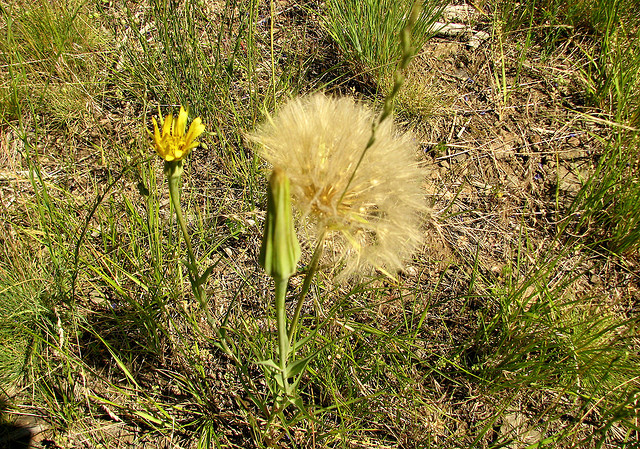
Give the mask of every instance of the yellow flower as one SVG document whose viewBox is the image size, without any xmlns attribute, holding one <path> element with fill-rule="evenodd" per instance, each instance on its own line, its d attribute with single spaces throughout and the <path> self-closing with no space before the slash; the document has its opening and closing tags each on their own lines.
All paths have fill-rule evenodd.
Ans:
<svg viewBox="0 0 640 449">
<path fill-rule="evenodd" d="M 383 122 L 377 130 L 375 143 L 370 147 L 352 179 L 353 172 L 371 135 L 371 126 L 376 114 L 369 108 L 348 98 L 332 98 L 322 94 L 292 100 L 248 137 L 261 145 L 261 156 L 274 166 L 282 169 L 290 180 L 292 199 L 304 218 L 312 218 L 318 233 L 326 233 L 328 243 L 325 248 L 333 253 L 335 262 L 340 263 L 343 277 L 376 269 L 388 274 L 402 268 L 405 260 L 414 252 L 422 241 L 421 220 L 426 207 L 422 184 L 424 175 L 415 163 L 415 141 L 410 135 L 397 132 L 390 120 Z"/>
<path fill-rule="evenodd" d="M 175 119 L 171 113 L 163 120 L 162 115 L 159 113 L 161 132 L 155 118 L 152 118 L 154 126 L 153 142 L 158 155 L 168 162 L 183 160 L 190 152 L 190 151 L 198 146 L 199 142 L 195 140 L 204 132 L 205 127 L 199 117 L 194 119 L 185 135 L 188 114 L 181 105 L 179 115 Z"/>
</svg>

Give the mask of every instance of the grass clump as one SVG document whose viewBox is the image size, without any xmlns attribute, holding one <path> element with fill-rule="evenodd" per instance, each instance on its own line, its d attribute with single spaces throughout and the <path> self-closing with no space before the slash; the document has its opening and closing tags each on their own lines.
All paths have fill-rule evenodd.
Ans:
<svg viewBox="0 0 640 449">
<path fill-rule="evenodd" d="M 610 407 L 616 408 L 620 399 L 636 393 L 639 385 L 632 379 L 638 355 L 629 351 L 629 344 L 633 339 L 638 317 L 621 320 L 609 302 L 599 297 L 576 297 L 577 284 L 583 282 L 578 269 L 567 271 L 560 263 L 562 259 L 555 256 L 546 264 L 531 268 L 522 281 L 516 281 L 506 290 L 497 293 L 494 297 L 498 302 L 499 311 L 485 327 L 480 341 L 492 342 L 484 364 L 478 367 L 484 378 L 492 379 L 493 387 L 511 389 L 519 387 L 548 389 L 581 405 L 576 419 L 585 419 L 580 413 L 587 414 L 600 406 L 606 414 Z M 626 412 L 616 418 L 632 426 L 633 410 L 629 408 Z M 574 258 L 561 263 L 576 265 L 581 263 Z M 577 430 L 573 428 L 568 435 Z"/>
<path fill-rule="evenodd" d="M 602 238 L 607 249 L 619 254 L 636 250 L 640 244 L 640 219 L 635 203 L 640 190 L 638 179 L 638 162 L 640 158 L 640 149 L 638 143 L 640 120 L 640 48 L 637 44 L 640 40 L 640 31 L 637 17 L 630 15 L 623 2 L 600 2 L 593 13 L 594 26 L 602 40 L 597 51 L 587 51 L 587 68 L 583 71 L 586 81 L 586 92 L 592 103 L 603 109 L 603 113 L 595 118 L 605 120 L 611 127 L 609 136 L 605 138 L 607 143 L 593 175 L 586 181 L 573 206 L 573 211 L 578 217 L 577 232 L 590 232 L 596 240 Z M 593 227 L 602 229 L 607 231 L 601 233 Z"/>
<path fill-rule="evenodd" d="M 332 0 L 327 2 L 326 16 L 324 25 L 329 35 L 342 54 L 343 59 L 347 62 L 351 71 L 359 77 L 364 77 L 363 81 L 389 89 L 391 77 L 401 57 L 401 53 L 398 36 L 408 20 L 413 2 L 409 0 L 394 1 L 388 0 L 373 0 L 364 2 L 353 0 L 342 1 Z M 423 3 L 421 14 L 417 21 L 412 33 L 412 42 L 418 52 L 432 34 L 430 27 L 437 20 L 440 10 L 439 2 L 428 1 Z"/>
<path fill-rule="evenodd" d="M 50 310 L 43 301 L 47 294 L 43 287 L 43 278 L 29 277 L 38 273 L 37 267 L 29 266 L 28 260 L 16 260 L 12 257 L 7 259 L 0 269 L 3 283 L 0 289 L 0 311 L 4 319 L 0 322 L 0 336 L 5 347 L 0 354 L 0 383 L 6 386 L 11 385 L 25 375 L 29 377 L 36 354 L 40 349 L 41 328 L 49 318 Z M 16 264 L 21 262 L 22 266 Z"/>
<path fill-rule="evenodd" d="M 592 240 L 615 254 L 631 254 L 640 247 L 640 215 L 637 205 L 637 199 L 640 192 L 640 184 L 638 180 L 638 157 L 639 153 L 637 131 L 632 136 L 612 138 L 594 173 L 586 182 L 573 203 L 574 224 L 577 232 L 590 235 Z"/>
<path fill-rule="evenodd" d="M 3 73 L 1 92 L 2 102 L 0 112 L 8 119 L 18 118 L 24 104 L 34 104 L 33 99 L 37 99 L 38 109 L 46 109 L 54 123 L 66 124 L 84 116 L 91 116 L 97 106 L 96 98 L 104 88 L 100 75 L 104 62 L 107 36 L 94 23 L 90 16 L 96 13 L 86 2 L 71 0 L 23 2 L 2 6 L 2 38 L 0 42 L 0 58 L 7 69 Z"/>
<path fill-rule="evenodd" d="M 589 233 L 592 239 L 603 242 L 608 250 L 618 253 L 633 251 L 640 240 L 637 211 L 633 204 L 638 194 L 637 167 L 639 154 L 637 140 L 640 99 L 640 56 L 638 18 L 632 13 L 633 5 L 624 0 L 588 2 L 577 0 L 565 2 L 552 1 L 515 3 L 511 2 L 497 2 L 495 19 L 501 36 L 526 35 L 525 46 L 520 50 L 519 71 L 527 51 L 536 44 L 549 56 L 555 49 L 576 49 L 581 56 L 581 67 L 574 75 L 574 92 L 586 102 L 580 106 L 586 119 L 606 124 L 607 129 L 601 139 L 606 143 L 593 172 L 584 182 L 571 207 L 577 234 Z"/>
</svg>

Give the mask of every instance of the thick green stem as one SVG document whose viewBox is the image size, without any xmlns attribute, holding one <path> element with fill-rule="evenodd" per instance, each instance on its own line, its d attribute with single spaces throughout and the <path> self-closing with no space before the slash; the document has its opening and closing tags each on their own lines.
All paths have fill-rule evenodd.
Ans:
<svg viewBox="0 0 640 449">
<path fill-rule="evenodd" d="M 275 303 L 277 323 L 279 350 L 279 364 L 281 371 L 283 389 L 287 396 L 289 393 L 289 387 L 286 373 L 287 361 L 289 353 L 289 339 L 287 333 L 286 306 L 286 293 L 288 281 L 288 278 L 274 278 L 275 282 Z"/>
<path fill-rule="evenodd" d="M 179 190 L 181 177 L 177 174 L 172 176 L 168 176 L 169 190 L 171 201 L 174 207 L 179 224 L 186 243 L 188 252 L 192 265 L 196 268 L 197 262 L 192 247 L 185 220 L 182 213 L 180 201 L 180 194 Z"/>
</svg>

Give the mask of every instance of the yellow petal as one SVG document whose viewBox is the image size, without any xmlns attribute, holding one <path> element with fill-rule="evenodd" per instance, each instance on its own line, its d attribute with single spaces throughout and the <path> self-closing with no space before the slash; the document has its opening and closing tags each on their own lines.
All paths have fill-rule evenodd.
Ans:
<svg viewBox="0 0 640 449">
<path fill-rule="evenodd" d="M 193 141 L 197 138 L 203 133 L 205 129 L 205 125 L 201 121 L 200 117 L 197 117 L 191 124 L 188 131 L 185 141 L 189 143 Z"/>
<path fill-rule="evenodd" d="M 152 117 L 152 119 L 154 126 L 154 140 L 156 143 L 160 141 L 161 139 L 160 133 L 159 131 L 158 124 L 155 118 Z"/>
<path fill-rule="evenodd" d="M 186 128 L 186 124 L 188 115 L 184 108 L 181 105 L 180 111 L 173 130 L 173 135 L 179 137 L 184 136 Z"/>
<path fill-rule="evenodd" d="M 162 137 L 164 137 L 170 134 L 173 124 L 173 118 L 172 114 L 169 114 L 164 120 L 162 132 Z"/>
<path fill-rule="evenodd" d="M 163 158 L 164 160 L 165 155 L 165 151 L 160 141 L 159 141 L 155 143 L 155 148 L 159 156 Z"/>
<path fill-rule="evenodd" d="M 162 114 L 160 109 L 160 105 L 158 103 L 158 115 L 160 123 L 160 127 L 163 127 L 164 122 Z"/>
<path fill-rule="evenodd" d="M 185 151 L 189 152 L 191 150 L 199 146 L 200 144 L 200 142 L 199 141 L 195 141 L 186 146 Z"/>
</svg>

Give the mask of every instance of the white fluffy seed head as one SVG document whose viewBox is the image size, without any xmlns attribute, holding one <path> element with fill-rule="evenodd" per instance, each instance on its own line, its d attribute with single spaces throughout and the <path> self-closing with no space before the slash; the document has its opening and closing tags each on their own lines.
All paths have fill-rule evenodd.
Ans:
<svg viewBox="0 0 640 449">
<path fill-rule="evenodd" d="M 415 143 L 410 135 L 397 132 L 390 120 L 383 122 L 377 131 L 375 143 L 369 148 L 350 183 L 348 183 L 371 136 L 371 128 L 376 115 L 371 109 L 349 98 L 334 98 L 321 94 L 291 100 L 275 116 L 271 117 L 249 137 L 260 145 L 260 155 L 275 167 L 280 167 L 290 179 L 292 197 L 304 220 L 312 220 L 318 233 L 326 232 L 326 248 L 341 269 L 341 277 L 367 273 L 374 269 L 390 274 L 402 268 L 404 262 L 416 249 L 422 240 L 421 217 L 426 208 L 422 185 L 423 175 L 415 160 Z"/>
</svg>

